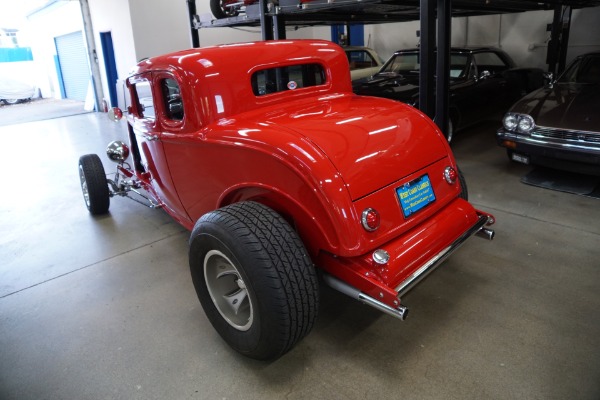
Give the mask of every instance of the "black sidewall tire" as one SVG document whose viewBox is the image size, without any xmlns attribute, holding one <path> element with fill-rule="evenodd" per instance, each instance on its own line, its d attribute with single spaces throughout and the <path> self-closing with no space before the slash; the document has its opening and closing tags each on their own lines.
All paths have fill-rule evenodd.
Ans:
<svg viewBox="0 0 600 400">
<path fill-rule="evenodd" d="M 104 167 L 99 157 L 95 154 L 90 154 L 79 157 L 79 167 L 82 172 L 86 182 L 89 199 L 86 203 L 89 212 L 93 215 L 101 215 L 107 213 L 110 205 L 110 195 Z"/>
<path fill-rule="evenodd" d="M 198 221 L 191 235 L 189 256 L 192 279 L 199 299 L 210 322 L 224 340 L 234 349 L 247 357 L 263 360 L 276 359 L 288 351 L 311 330 L 316 319 L 318 307 L 318 281 L 314 267 L 299 237 L 283 219 L 272 210 L 258 203 L 245 202 L 231 205 L 207 214 Z M 245 283 L 253 306 L 253 323 L 247 331 L 240 331 L 230 325 L 221 315 L 209 294 L 204 275 L 204 258 L 210 250 L 218 250 L 228 257 L 235 266 Z M 280 233 L 284 231 L 292 236 L 286 238 L 286 243 L 296 255 L 304 254 L 291 265 L 272 259 L 282 252 L 287 252 L 287 248 L 265 245 L 265 238 L 269 238 L 272 232 L 256 233 L 250 221 L 231 216 L 244 207 L 250 207 L 251 211 L 266 213 L 274 224 L 281 224 L 281 228 L 273 229 Z"/>
<path fill-rule="evenodd" d="M 459 195 L 459 197 L 467 201 L 468 201 L 468 188 L 463 174 L 459 167 L 458 169 L 458 173 L 459 181 L 461 187 L 461 191 Z"/>
<path fill-rule="evenodd" d="M 211 11 L 215 17 L 215 18 L 220 19 L 231 17 L 238 15 L 238 12 L 234 11 L 227 13 L 223 8 L 221 4 L 223 0 L 210 0 L 210 5 Z"/>
</svg>

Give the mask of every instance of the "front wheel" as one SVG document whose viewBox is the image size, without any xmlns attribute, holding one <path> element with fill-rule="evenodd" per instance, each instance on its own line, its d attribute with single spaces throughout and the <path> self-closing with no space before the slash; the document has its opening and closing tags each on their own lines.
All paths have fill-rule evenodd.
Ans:
<svg viewBox="0 0 600 400">
<path fill-rule="evenodd" d="M 243 202 L 227 206 L 204 215 L 195 225 L 190 240 L 189 260 L 193 284 L 206 315 L 218 333 L 234 349 L 247 357 L 264 360 L 275 359 L 286 353 L 312 329 L 317 316 L 319 299 L 318 281 L 314 267 L 298 235 L 282 217 L 270 208 L 255 202 Z"/>
<path fill-rule="evenodd" d="M 449 118 L 448 121 L 448 130 L 446 133 L 446 138 L 449 144 L 450 142 L 451 144 L 453 137 L 453 129 L 454 131 L 452 119 Z"/>
<path fill-rule="evenodd" d="M 105 171 L 99 157 L 95 154 L 90 154 L 79 157 L 79 174 L 81 187 L 85 203 L 88 210 L 92 215 L 98 215 L 107 213 L 110 205 L 110 196 Z"/>
<path fill-rule="evenodd" d="M 226 5 L 233 2 L 230 0 L 210 0 L 210 5 L 211 11 L 216 18 L 219 19 L 237 16 L 239 13 L 239 5 L 234 5 L 230 6 Z"/>
</svg>

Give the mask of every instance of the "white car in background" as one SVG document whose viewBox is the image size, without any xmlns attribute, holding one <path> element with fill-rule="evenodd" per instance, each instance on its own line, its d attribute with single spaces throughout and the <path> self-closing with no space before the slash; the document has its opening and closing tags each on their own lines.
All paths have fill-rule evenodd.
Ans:
<svg viewBox="0 0 600 400">
<path fill-rule="evenodd" d="M 377 73 L 383 64 L 383 61 L 373 49 L 367 47 L 357 46 L 345 46 L 344 49 L 349 60 L 352 81 L 363 78 L 369 77 Z"/>
<path fill-rule="evenodd" d="M 36 89 L 35 87 L 31 85 L 26 83 L 4 78 L 0 78 L 0 103 L 12 104 L 16 104 L 22 102 L 30 100 L 35 95 Z"/>
</svg>

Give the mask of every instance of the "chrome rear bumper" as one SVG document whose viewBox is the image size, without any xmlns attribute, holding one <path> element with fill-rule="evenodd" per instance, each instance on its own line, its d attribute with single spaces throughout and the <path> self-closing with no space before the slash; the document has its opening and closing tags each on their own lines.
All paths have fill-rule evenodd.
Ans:
<svg viewBox="0 0 600 400">
<path fill-rule="evenodd" d="M 493 219 L 489 215 L 480 214 L 476 223 L 453 242 L 437 254 L 416 270 L 395 288 L 398 300 L 396 307 L 392 307 L 366 294 L 335 277 L 326 273 L 323 274 L 324 281 L 331 287 L 363 303 L 373 307 L 385 313 L 401 320 L 405 320 L 409 310 L 406 306 L 401 305 L 400 299 L 404 295 L 438 267 L 455 251 L 471 237 L 475 235 L 491 240 L 494 238 L 496 232 L 484 226 L 494 223 Z"/>
</svg>

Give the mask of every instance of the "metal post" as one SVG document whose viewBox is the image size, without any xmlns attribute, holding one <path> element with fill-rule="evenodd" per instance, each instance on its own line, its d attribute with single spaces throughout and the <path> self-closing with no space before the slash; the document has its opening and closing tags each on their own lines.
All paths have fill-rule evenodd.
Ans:
<svg viewBox="0 0 600 400">
<path fill-rule="evenodd" d="M 92 23 L 88 0 L 80 0 L 80 5 L 84 28 L 88 54 L 88 57 L 90 66 L 95 97 L 95 107 L 97 111 L 104 111 L 100 109 L 104 95 L 103 92 L 102 81 L 99 67 Z"/>
<path fill-rule="evenodd" d="M 259 4 L 260 10 L 260 18 L 262 33 L 262 40 L 274 40 L 273 24 L 273 18 L 267 15 L 268 11 L 268 7 L 267 0 L 260 0 Z"/>
<path fill-rule="evenodd" d="M 434 11 L 435 0 L 420 0 L 420 35 L 421 39 L 420 52 L 419 96 L 419 109 L 431 118 L 435 117 L 434 80 L 434 73 L 435 69 L 433 68 L 435 49 L 435 16 Z"/>
<path fill-rule="evenodd" d="M 555 75 L 556 75 L 557 69 L 558 56 L 560 47 L 560 25 L 562 18 L 561 16 L 562 12 L 562 5 L 556 3 L 554 10 L 554 14 L 553 21 L 551 29 L 551 36 L 550 40 L 548 44 L 547 57 L 546 61 L 548 65 L 548 71 Z"/>
<path fill-rule="evenodd" d="M 571 22 L 572 8 L 569 6 L 565 6 L 563 10 L 561 22 L 561 45 L 558 60 L 558 66 L 557 75 L 559 75 L 565 70 L 566 66 L 566 62 L 569 40 Z"/>
<path fill-rule="evenodd" d="M 448 137 L 449 121 L 449 80 L 450 58 L 451 26 L 451 0 L 437 0 L 437 21 L 438 31 L 437 40 L 436 89 L 436 103 L 435 122 L 445 135 Z"/>
<path fill-rule="evenodd" d="M 195 0 L 187 0 L 189 19 L 190 23 L 191 33 L 192 47 L 199 48 L 200 46 L 199 32 L 194 26 L 194 18 L 197 13 L 196 4 Z"/>
<path fill-rule="evenodd" d="M 274 27 L 273 32 L 274 30 L 275 37 L 273 37 L 277 40 L 281 40 L 286 39 L 285 21 L 283 15 L 273 15 L 272 18 Z"/>
</svg>

